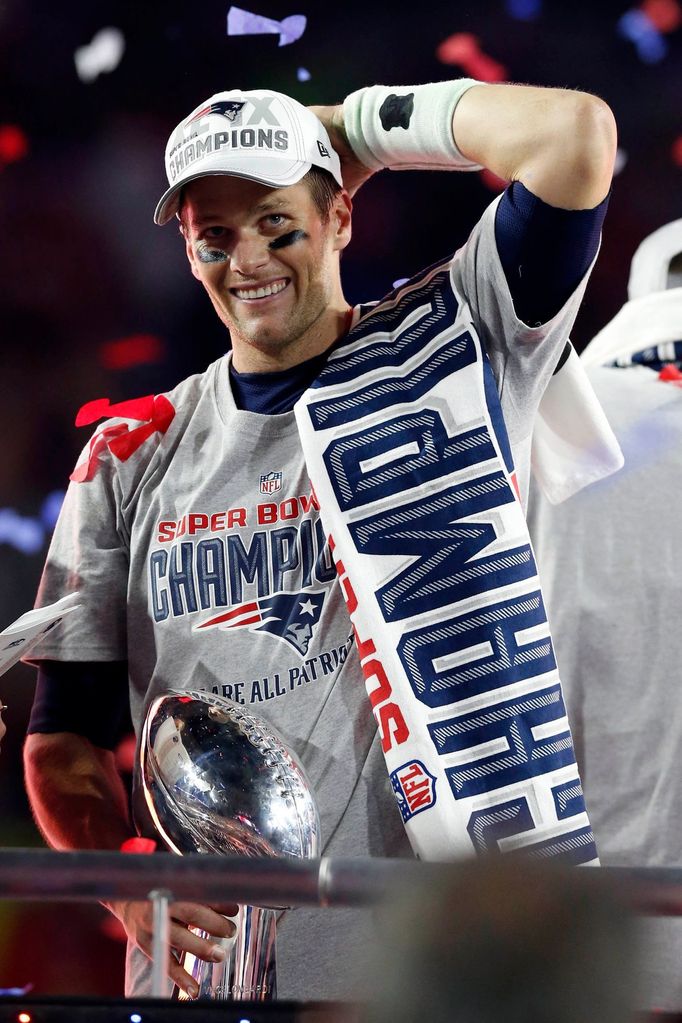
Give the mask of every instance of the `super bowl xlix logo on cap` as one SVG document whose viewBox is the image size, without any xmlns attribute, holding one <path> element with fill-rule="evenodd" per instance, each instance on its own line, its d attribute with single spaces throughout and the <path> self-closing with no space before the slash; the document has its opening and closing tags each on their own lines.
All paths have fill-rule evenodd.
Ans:
<svg viewBox="0 0 682 1023">
<path fill-rule="evenodd" d="M 258 97 L 251 96 L 240 100 L 216 100 L 204 106 L 177 127 L 169 142 L 166 160 L 169 183 L 174 182 L 179 175 L 187 172 L 195 162 L 210 157 L 222 149 L 249 150 L 275 154 L 287 153 L 290 145 L 289 130 L 280 126 L 280 122 L 272 107 L 275 97 L 271 96 Z"/>
<path fill-rule="evenodd" d="M 404 764 L 390 774 L 390 778 L 403 821 L 408 821 L 417 814 L 433 806 L 436 802 L 436 778 L 429 772 L 421 761 L 414 760 Z"/>
</svg>

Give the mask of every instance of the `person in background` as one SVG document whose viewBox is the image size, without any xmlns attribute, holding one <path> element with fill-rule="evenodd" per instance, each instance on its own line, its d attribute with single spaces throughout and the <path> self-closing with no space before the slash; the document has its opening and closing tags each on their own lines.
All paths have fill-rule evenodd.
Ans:
<svg viewBox="0 0 682 1023">
<path fill-rule="evenodd" d="M 452 865 L 441 877 L 394 891 L 379 912 L 379 938 L 368 956 L 367 970 L 372 979 L 372 991 L 362 1023 L 500 1023 L 627 1023 L 634 1018 L 634 974 L 639 950 L 636 923 L 615 889 L 592 872 L 571 871 L 554 864 L 507 857 Z"/>
<path fill-rule="evenodd" d="M 661 227 L 643 241 L 633 257 L 626 303 L 585 349 L 581 359 L 622 448 L 626 464 L 621 471 L 554 507 L 532 485 L 528 523 L 539 565 L 587 801 L 603 865 L 679 867 L 682 800 L 679 766 L 682 749 L 682 702 L 680 698 L 679 609 L 682 596 L 682 548 L 678 539 L 682 508 L 682 219 Z M 643 935 L 641 1003 L 670 1011 L 682 1011 L 682 919 L 673 917 L 651 920 Z"/>
</svg>

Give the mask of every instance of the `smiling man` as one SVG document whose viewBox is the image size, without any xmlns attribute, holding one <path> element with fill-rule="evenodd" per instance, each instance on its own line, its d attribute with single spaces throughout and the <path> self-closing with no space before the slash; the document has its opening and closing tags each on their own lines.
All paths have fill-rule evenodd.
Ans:
<svg viewBox="0 0 682 1023">
<path fill-rule="evenodd" d="M 170 688 L 201 687 L 252 707 L 274 724 L 305 765 L 320 809 L 324 856 L 410 856 L 410 844 L 424 859 L 521 847 L 591 863 L 596 854 L 584 806 L 522 509 L 528 485 L 531 434 L 540 399 L 567 350 L 567 340 L 599 242 L 615 154 L 614 118 L 602 100 L 579 92 L 458 80 L 421 86 L 361 89 L 339 106 L 310 109 L 269 90 L 220 93 L 199 106 L 173 132 L 166 150 L 167 189 L 156 210 L 157 224 L 178 218 L 190 266 L 230 334 L 231 350 L 205 371 L 128 413 L 148 422 L 110 421 L 97 431 L 74 474 L 45 568 L 39 601 L 51 602 L 77 586 L 86 611 L 42 646 L 38 690 L 26 748 L 27 781 L 34 812 L 48 842 L 59 848 L 118 848 L 131 830 L 113 755 L 120 717 L 129 699 L 137 730 L 151 698 Z M 343 294 L 339 259 L 351 236 L 351 195 L 379 169 L 472 170 L 480 165 L 513 183 L 486 210 L 463 247 L 374 306 L 350 307 Z M 371 940 L 369 913 L 300 911 L 284 914 L 279 926 L 278 989 L 284 998 L 343 997 L 354 993 L 351 954 Z M 151 913 L 143 903 L 113 906 L 130 938 L 128 990 L 148 992 Z M 189 923 L 220 936 L 227 925 L 207 906 L 175 905 L 171 945 L 211 960 L 221 951 L 189 932 Z M 191 994 L 193 983 L 171 956 L 168 973 Z M 475 753 L 502 746 L 515 756 Z"/>
<path fill-rule="evenodd" d="M 277 190 L 243 179 L 210 177 L 192 181 L 183 191 L 181 222 L 192 272 L 205 287 L 219 317 L 230 332 L 234 351 L 232 366 L 238 373 L 288 369 L 329 349 L 329 338 L 341 335 L 350 310 L 343 296 L 336 257 L 350 239 L 351 206 L 349 196 L 340 189 L 331 209 L 318 209 L 307 180 Z"/>
</svg>

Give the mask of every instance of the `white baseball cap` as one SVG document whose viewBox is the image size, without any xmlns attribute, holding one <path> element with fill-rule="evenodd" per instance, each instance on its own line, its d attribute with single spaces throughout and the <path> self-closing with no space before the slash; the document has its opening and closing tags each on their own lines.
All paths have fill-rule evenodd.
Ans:
<svg viewBox="0 0 682 1023">
<path fill-rule="evenodd" d="M 325 127 L 310 110 L 286 95 L 268 90 L 233 90 L 215 94 L 199 106 L 175 128 L 166 146 L 165 165 L 170 186 L 161 198 L 155 210 L 154 219 L 157 224 L 165 224 L 178 212 L 180 189 L 189 182 L 208 175 L 230 175 L 256 181 L 276 188 L 296 184 L 314 165 L 331 173 L 339 185 L 343 186 L 339 157 L 332 147 Z"/>
</svg>

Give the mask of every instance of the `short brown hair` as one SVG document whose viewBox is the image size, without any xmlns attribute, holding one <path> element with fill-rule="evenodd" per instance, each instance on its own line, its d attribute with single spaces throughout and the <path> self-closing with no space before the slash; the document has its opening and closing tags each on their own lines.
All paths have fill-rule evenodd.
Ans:
<svg viewBox="0 0 682 1023">
<path fill-rule="evenodd" d="M 322 168 L 311 166 L 311 168 L 301 180 L 307 183 L 313 200 L 323 222 L 329 222 L 330 212 L 337 195 L 341 192 L 341 187 L 331 173 Z"/>
</svg>

